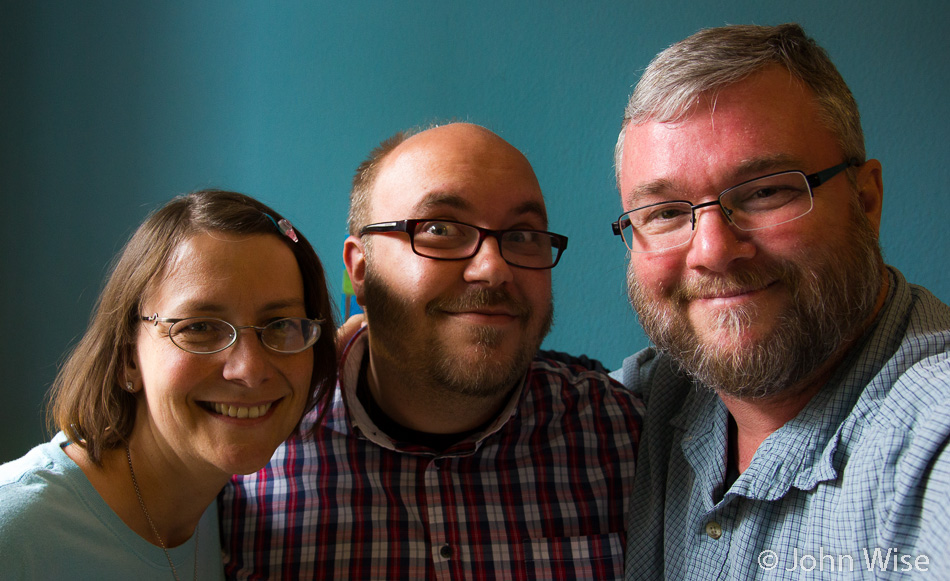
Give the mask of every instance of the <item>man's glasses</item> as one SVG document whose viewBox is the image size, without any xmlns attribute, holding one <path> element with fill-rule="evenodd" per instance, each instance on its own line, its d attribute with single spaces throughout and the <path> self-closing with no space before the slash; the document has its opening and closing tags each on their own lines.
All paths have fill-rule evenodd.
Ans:
<svg viewBox="0 0 950 581">
<path fill-rule="evenodd" d="M 740 230 L 751 231 L 769 228 L 795 220 L 809 213 L 813 207 L 814 189 L 849 167 L 862 165 L 856 160 L 850 160 L 808 176 L 802 171 L 784 171 L 752 179 L 723 191 L 716 200 L 695 205 L 683 200 L 661 202 L 636 208 L 622 214 L 612 225 L 613 233 L 621 236 L 626 245 L 632 252 L 645 253 L 661 251 L 687 244 L 695 231 L 697 209 L 709 206 L 718 206 L 728 221 Z"/>
<path fill-rule="evenodd" d="M 181 319 L 169 318 L 160 318 L 157 313 L 148 317 L 142 315 L 141 320 L 157 325 L 161 323 L 170 325 L 166 333 L 174 345 L 187 352 L 197 354 L 212 354 L 225 350 L 236 343 L 240 329 L 253 329 L 264 346 L 273 351 L 284 354 L 300 353 L 315 344 L 321 335 L 320 319 L 294 318 L 282 318 L 272 321 L 264 326 L 238 326 L 217 318 L 195 317 Z"/>
<path fill-rule="evenodd" d="M 404 232 L 408 234 L 411 247 L 414 253 L 421 256 L 438 260 L 462 260 L 470 258 L 477 254 L 485 238 L 492 237 L 496 239 L 503 259 L 510 265 L 528 269 L 550 269 L 556 265 L 567 246 L 568 237 L 544 231 L 523 229 L 493 230 L 449 220 L 410 219 L 372 224 L 365 227 L 360 231 L 360 235 L 394 232 Z"/>
</svg>

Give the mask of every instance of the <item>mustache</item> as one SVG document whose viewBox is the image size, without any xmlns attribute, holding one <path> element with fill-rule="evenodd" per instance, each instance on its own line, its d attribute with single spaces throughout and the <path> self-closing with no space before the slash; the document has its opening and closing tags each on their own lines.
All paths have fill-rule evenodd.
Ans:
<svg viewBox="0 0 950 581">
<path fill-rule="evenodd" d="M 671 291 L 671 298 L 678 303 L 684 303 L 699 299 L 717 296 L 727 296 L 762 289 L 776 282 L 781 282 L 794 291 L 798 284 L 800 271 L 795 265 L 786 262 L 759 264 L 759 265 L 721 275 L 706 275 L 684 281 Z"/>
<path fill-rule="evenodd" d="M 467 289 L 463 294 L 453 297 L 438 297 L 426 305 L 426 315 L 434 315 L 444 311 L 454 312 L 493 307 L 502 307 L 520 319 L 527 320 L 531 314 L 531 308 L 526 304 L 515 299 L 507 290 L 498 288 L 493 289 L 477 288 Z"/>
</svg>

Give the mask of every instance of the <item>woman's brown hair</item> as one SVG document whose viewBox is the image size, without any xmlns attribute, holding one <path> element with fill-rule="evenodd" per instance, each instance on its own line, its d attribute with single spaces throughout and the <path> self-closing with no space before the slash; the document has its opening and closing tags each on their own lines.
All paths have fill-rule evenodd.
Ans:
<svg viewBox="0 0 950 581">
<path fill-rule="evenodd" d="M 100 296 L 86 332 L 66 359 L 51 388 L 47 419 L 50 427 L 63 431 L 71 441 L 84 447 L 93 463 L 100 464 L 104 451 L 118 447 L 128 440 L 135 422 L 136 396 L 123 389 L 123 376 L 134 347 L 142 300 L 152 284 L 164 271 L 171 256 L 184 241 L 197 233 L 269 234 L 280 238 L 293 252 L 302 276 L 307 317 L 323 319 L 320 339 L 314 346 L 314 367 L 310 386 L 309 403 L 325 408 L 336 381 L 337 360 L 334 341 L 336 324 L 321 262 L 307 239 L 297 230 L 297 243 L 281 233 L 276 224 L 284 217 L 259 201 L 240 193 L 218 190 L 203 190 L 175 198 L 149 216 L 136 231 L 117 258 Z"/>
</svg>

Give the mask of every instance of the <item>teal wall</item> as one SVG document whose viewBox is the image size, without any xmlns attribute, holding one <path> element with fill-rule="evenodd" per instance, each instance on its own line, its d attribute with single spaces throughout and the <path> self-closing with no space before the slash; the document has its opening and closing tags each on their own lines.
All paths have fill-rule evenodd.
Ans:
<svg viewBox="0 0 950 581">
<path fill-rule="evenodd" d="M 399 129 L 436 120 L 456 119 L 485 124 L 524 151 L 534 165 L 548 201 L 552 229 L 570 236 L 570 248 L 555 271 L 556 323 L 546 347 L 596 356 L 612 367 L 646 342 L 624 297 L 625 249 L 608 226 L 622 210 L 613 186 L 611 155 L 623 106 L 643 67 L 656 52 L 700 28 L 731 23 L 800 22 L 831 54 L 862 105 L 869 154 L 882 160 L 886 188 L 882 240 L 887 260 L 950 303 L 950 212 L 948 208 L 950 121 L 946 102 L 950 89 L 950 6 L 943 0 L 894 2 L 890 0 L 766 2 L 750 1 L 609 0 L 585 2 L 443 1 L 250 2 L 6 1 L 0 11 L 0 190 L 3 220 L 0 295 L 2 395 L 0 410 L 0 461 L 12 459 L 47 437 L 42 422 L 43 397 L 66 350 L 82 332 L 110 260 L 146 213 L 176 194 L 209 186 L 251 193 L 281 210 L 312 240 L 339 289 L 348 187 L 353 170 L 372 146 Z"/>
</svg>

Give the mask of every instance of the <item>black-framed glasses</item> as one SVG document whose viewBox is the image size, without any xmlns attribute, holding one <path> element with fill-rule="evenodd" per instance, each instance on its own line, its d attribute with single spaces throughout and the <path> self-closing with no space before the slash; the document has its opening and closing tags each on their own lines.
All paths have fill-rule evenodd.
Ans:
<svg viewBox="0 0 950 581">
<path fill-rule="evenodd" d="M 160 318 L 157 313 L 150 316 L 141 316 L 141 321 L 150 322 L 157 326 L 160 323 L 169 324 L 167 335 L 175 346 L 187 352 L 197 354 L 211 354 L 220 352 L 235 344 L 241 329 L 253 329 L 264 346 L 273 351 L 284 354 L 293 354 L 301 352 L 314 345 L 320 336 L 323 320 L 291 317 L 276 319 L 263 326 L 246 325 L 242 326 L 234 325 L 221 319 L 205 317 L 175 318 Z"/>
<path fill-rule="evenodd" d="M 730 224 L 744 231 L 761 230 L 796 220 L 809 213 L 813 208 L 814 189 L 850 167 L 862 165 L 859 161 L 853 159 L 809 175 L 797 170 L 779 172 L 755 178 L 724 190 L 715 200 L 694 205 L 686 200 L 665 201 L 636 208 L 624 213 L 611 225 L 614 234 L 621 236 L 628 249 L 638 253 L 658 252 L 684 245 L 690 241 L 695 231 L 697 209 L 717 205 Z"/>
<path fill-rule="evenodd" d="M 412 250 L 417 255 L 438 260 L 462 260 L 470 258 L 477 254 L 485 238 L 492 237 L 496 239 L 503 259 L 512 266 L 529 269 L 550 269 L 556 265 L 567 246 L 568 237 L 545 231 L 525 229 L 492 230 L 450 220 L 410 219 L 368 225 L 360 231 L 360 235 L 394 232 L 404 232 L 408 234 Z"/>
</svg>

